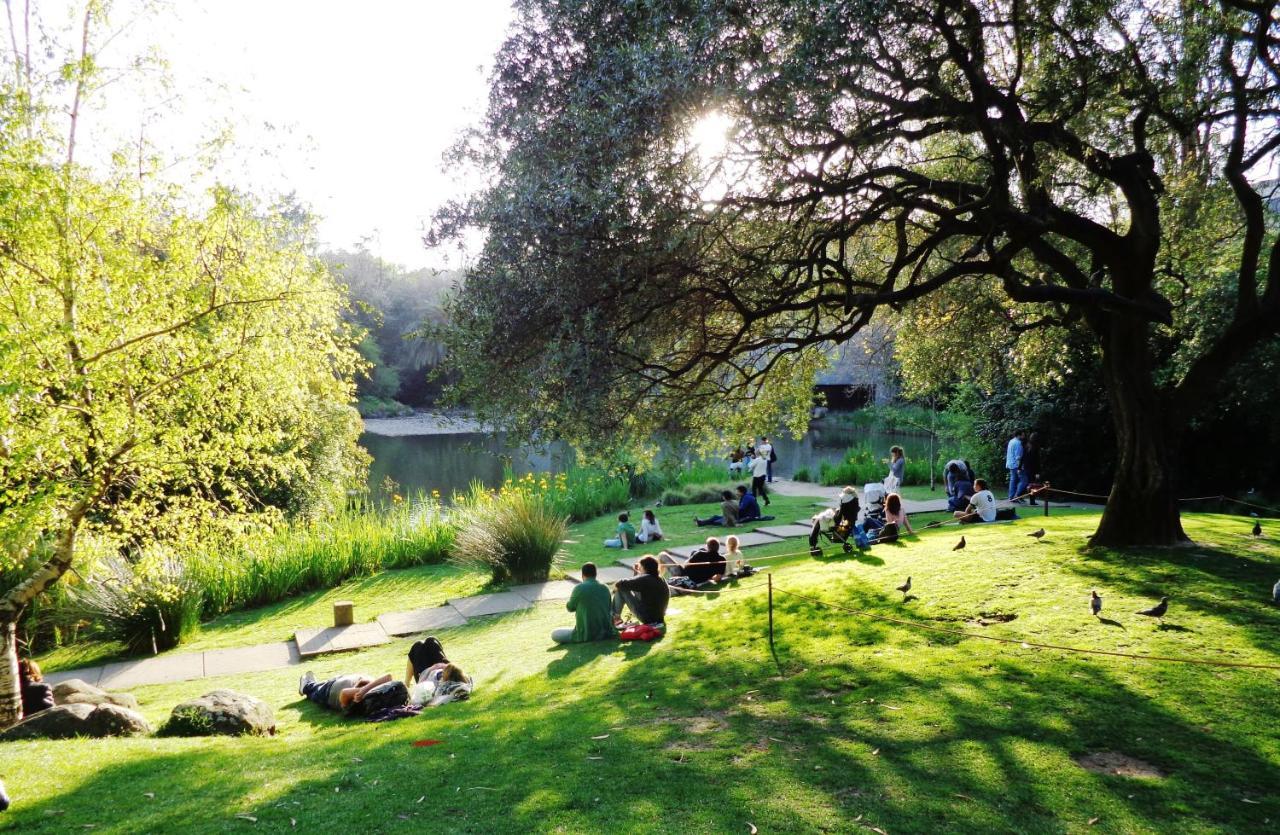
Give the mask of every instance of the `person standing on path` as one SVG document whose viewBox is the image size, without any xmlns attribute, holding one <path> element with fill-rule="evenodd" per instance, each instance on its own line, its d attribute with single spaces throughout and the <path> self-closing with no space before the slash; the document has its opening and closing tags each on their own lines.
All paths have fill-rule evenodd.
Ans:
<svg viewBox="0 0 1280 835">
<path fill-rule="evenodd" d="M 771 504 L 766 486 L 768 471 L 768 461 L 767 456 L 761 454 L 758 448 L 756 457 L 752 459 L 752 492 L 758 500 L 762 500 L 766 506 Z"/>
<path fill-rule="evenodd" d="M 761 442 L 757 449 L 758 454 L 764 457 L 767 463 L 766 472 L 766 481 L 771 484 L 774 481 L 773 474 L 773 465 L 776 461 L 777 457 L 772 444 L 767 436 L 761 436 Z"/>
<path fill-rule="evenodd" d="M 1042 483 L 1041 456 L 1039 437 L 1037 433 L 1032 432 L 1029 436 L 1025 445 L 1021 465 L 1021 483 L 1024 492 L 1031 489 L 1032 485 L 1038 485 Z M 1028 498 L 1031 505 L 1037 505 L 1036 494 L 1032 493 Z"/>
<path fill-rule="evenodd" d="M 905 476 L 905 456 L 903 448 L 897 445 L 893 445 L 890 450 L 891 456 L 889 464 L 889 475 L 895 482 L 890 492 L 896 492 L 903 484 Z"/>
<path fill-rule="evenodd" d="M 1008 500 L 1013 501 L 1020 495 L 1022 485 L 1021 481 L 1022 461 L 1024 453 L 1023 444 L 1023 430 L 1018 429 L 1007 443 L 1006 452 L 1006 467 L 1009 477 Z"/>
</svg>

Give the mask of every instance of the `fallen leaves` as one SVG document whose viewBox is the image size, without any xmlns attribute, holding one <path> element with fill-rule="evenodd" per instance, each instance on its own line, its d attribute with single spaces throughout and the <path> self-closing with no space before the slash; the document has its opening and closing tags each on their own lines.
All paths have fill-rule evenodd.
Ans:
<svg viewBox="0 0 1280 835">
<path fill-rule="evenodd" d="M 753 823 L 747 822 L 747 826 L 749 830 L 750 835 L 757 835 L 758 831 L 757 827 Z"/>
<path fill-rule="evenodd" d="M 609 738 L 610 734 L 601 734 L 603 735 L 592 736 L 591 739 L 594 740 L 601 740 Z"/>
<path fill-rule="evenodd" d="M 1098 823 L 1102 819 L 1099 817 L 1091 817 L 1087 822 L 1087 826 L 1092 826 Z"/>
<path fill-rule="evenodd" d="M 238 819 L 243 820 L 250 822 L 256 823 L 258 820 L 258 818 L 252 815 L 245 813 L 237 813 L 234 817 Z"/>
</svg>

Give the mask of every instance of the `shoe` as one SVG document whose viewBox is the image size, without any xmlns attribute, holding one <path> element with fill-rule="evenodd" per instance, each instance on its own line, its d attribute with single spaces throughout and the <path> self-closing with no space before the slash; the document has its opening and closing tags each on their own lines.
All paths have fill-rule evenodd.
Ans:
<svg viewBox="0 0 1280 835">
<path fill-rule="evenodd" d="M 299 695 L 305 695 L 305 688 L 307 684 L 313 683 L 317 680 L 311 671 L 306 671 L 300 678 L 298 688 Z"/>
</svg>

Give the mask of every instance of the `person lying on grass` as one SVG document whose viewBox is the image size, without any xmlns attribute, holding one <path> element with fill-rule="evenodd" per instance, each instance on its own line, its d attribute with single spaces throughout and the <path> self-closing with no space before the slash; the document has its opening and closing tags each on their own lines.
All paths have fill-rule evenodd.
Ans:
<svg viewBox="0 0 1280 835">
<path fill-rule="evenodd" d="M 567 610 L 576 614 L 576 625 L 572 628 L 560 628 L 552 631 L 551 638 L 558 643 L 577 643 L 617 638 L 617 631 L 614 625 L 612 604 L 609 589 L 597 580 L 597 567 L 593 562 L 586 562 L 581 569 L 582 581 L 575 586 L 566 605 Z"/>
<path fill-rule="evenodd" d="M 405 683 L 410 689 L 409 704 L 432 707 L 449 702 L 468 698 L 474 687 L 474 682 L 459 666 L 449 661 L 439 640 L 431 636 L 414 643 L 409 650 Z"/>
<path fill-rule="evenodd" d="M 344 712 L 350 712 L 354 706 L 363 702 L 368 693 L 375 688 L 394 680 L 390 673 L 377 678 L 373 678 L 364 674 L 347 674 L 336 676 L 324 681 L 318 681 L 311 671 L 306 671 L 299 681 L 299 693 L 311 701 L 327 709 Z"/>
<path fill-rule="evenodd" d="M 612 600 L 612 610 L 615 626 L 620 625 L 624 607 L 630 609 L 639 623 L 652 625 L 663 624 L 670 596 L 670 589 L 660 576 L 660 564 L 654 556 L 646 555 L 637 562 L 633 569 L 637 576 L 616 582 Z"/>
</svg>

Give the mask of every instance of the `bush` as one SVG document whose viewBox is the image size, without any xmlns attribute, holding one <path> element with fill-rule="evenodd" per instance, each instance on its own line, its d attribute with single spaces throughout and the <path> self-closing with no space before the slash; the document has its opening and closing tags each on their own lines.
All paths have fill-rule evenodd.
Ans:
<svg viewBox="0 0 1280 835">
<path fill-rule="evenodd" d="M 155 653 L 175 647 L 197 629 L 203 602 L 201 591 L 182 563 L 168 557 L 161 559 L 145 558 L 135 564 L 116 556 L 105 558 L 97 577 L 74 591 L 74 606 L 80 615 L 89 620 L 108 638 L 119 641 L 130 651 Z"/>
<path fill-rule="evenodd" d="M 811 482 L 814 480 L 810 471 L 807 467 L 802 467 L 793 472 L 793 480 L 803 482 Z"/>
<path fill-rule="evenodd" d="M 568 529 L 568 518 L 557 511 L 552 502 L 539 493 L 519 488 L 505 489 L 495 496 L 473 486 L 472 495 L 457 513 L 458 528 L 451 561 L 464 567 L 488 570 L 494 582 L 537 582 L 546 580 L 560 553 Z"/>
<path fill-rule="evenodd" d="M 662 493 L 660 500 L 663 506 L 676 506 L 693 504 L 718 503 L 722 500 L 722 492 L 726 490 L 733 491 L 739 482 L 723 482 L 716 484 L 692 485 L 668 489 Z"/>
<path fill-rule="evenodd" d="M 821 484 L 829 486 L 852 485 L 859 487 L 867 483 L 883 481 L 889 471 L 887 457 L 876 454 L 867 441 L 848 449 L 843 459 L 837 463 L 824 462 L 820 465 L 818 479 Z M 930 469 L 927 455 L 913 455 L 908 450 L 904 472 L 903 485 L 924 485 L 929 483 Z M 953 450 L 938 451 L 936 456 L 934 474 L 939 481 L 944 477 L 942 468 L 946 461 L 955 456 Z M 927 450 L 927 439 L 921 446 Z"/>
</svg>

